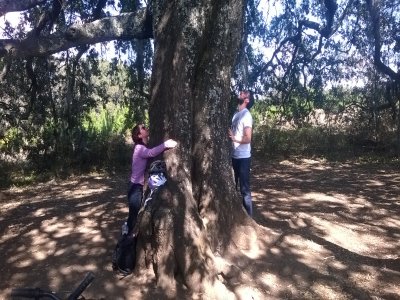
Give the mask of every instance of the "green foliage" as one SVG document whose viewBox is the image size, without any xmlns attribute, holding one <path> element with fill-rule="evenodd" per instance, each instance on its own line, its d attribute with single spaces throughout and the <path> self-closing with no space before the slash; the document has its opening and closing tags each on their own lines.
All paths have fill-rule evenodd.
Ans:
<svg viewBox="0 0 400 300">
<path fill-rule="evenodd" d="M 23 140 L 21 131 L 16 128 L 12 128 L 5 132 L 5 133 L 2 139 L 0 139 L 0 151 L 3 153 L 12 153 L 18 151 L 22 146 Z"/>
<path fill-rule="evenodd" d="M 333 130 L 328 127 L 313 127 L 309 126 L 293 129 L 284 129 L 274 126 L 263 125 L 256 127 L 253 138 L 254 149 L 258 155 L 262 155 L 274 159 L 284 159 L 295 156 L 304 157 L 315 157 L 324 158 L 328 160 L 337 161 L 353 160 L 377 162 L 378 161 L 395 161 L 399 159 L 396 153 L 396 146 L 394 142 L 394 135 L 383 136 L 379 142 L 370 139 L 362 133 L 356 134 L 350 132 Z"/>
<path fill-rule="evenodd" d="M 328 129 L 319 127 L 304 127 L 296 129 L 286 130 L 266 126 L 262 126 L 256 129 L 254 136 L 254 143 L 258 152 L 268 157 L 281 158 L 287 158 L 291 156 L 322 157 L 333 160 L 338 160 L 347 159 L 351 157 L 354 158 L 353 152 L 353 148 L 350 142 L 351 140 L 349 135 L 345 133 L 335 133 Z"/>
<path fill-rule="evenodd" d="M 259 101 L 254 104 L 254 105 L 251 110 L 251 111 L 255 124 L 270 125 L 274 124 L 279 119 L 283 112 L 283 108 L 279 106 L 273 105 L 270 104 L 265 101 Z"/>
<path fill-rule="evenodd" d="M 127 118 L 129 111 L 128 107 L 111 103 L 109 103 L 96 109 L 92 109 L 87 115 L 82 125 L 85 131 L 98 135 L 105 136 L 109 136 L 114 133 L 121 134 L 126 130 Z"/>
<path fill-rule="evenodd" d="M 0 141 L 2 156 L 0 160 L 1 180 L 3 187 L 13 184 L 26 184 L 41 178 L 45 180 L 49 176 L 59 176 L 96 170 L 103 170 L 111 172 L 116 170 L 129 168 L 130 164 L 131 147 L 127 142 L 126 134 L 127 126 L 130 122 L 129 107 L 110 103 L 96 109 L 92 109 L 82 121 L 80 126 L 70 130 L 65 123 L 55 123 L 49 120 L 37 130 L 33 131 L 22 130 L 14 128 L 9 129 Z"/>
<path fill-rule="evenodd" d="M 25 63 L 17 59 L 11 66 L 10 74 L 0 85 L 0 112 L 3 117 L 0 122 L 0 168 L 2 172 L 2 183 L 7 184 L 34 180 L 45 174 L 59 175 L 99 169 L 113 170 L 129 166 L 130 156 L 130 148 L 125 141 L 125 131 L 139 120 L 145 120 L 147 103 L 146 98 L 135 92 L 135 86 L 131 85 L 129 77 L 130 67 L 119 62 L 99 61 L 95 52 L 91 50 L 87 55 L 79 60 L 74 60 L 74 51 L 69 51 L 57 57 L 53 57 L 32 59 L 31 64 L 36 73 L 32 79 L 25 73 Z"/>
<path fill-rule="evenodd" d="M 396 135 L 397 118 L 393 118 L 393 110 L 379 110 L 380 107 L 384 107 L 384 97 L 388 94 L 384 84 L 376 84 L 361 88 L 347 89 L 339 86 L 333 87 L 319 96 L 324 100 L 317 105 L 315 101 L 300 97 L 289 105 L 281 105 L 274 103 L 274 98 L 265 98 L 257 102 L 252 109 L 252 114 L 255 122 L 254 145 L 260 152 L 273 157 L 286 157 L 294 155 L 311 156 L 318 156 L 330 159 L 364 158 L 375 160 L 379 158 L 384 159 L 399 156 L 399 139 Z M 321 122 L 315 119 L 316 114 L 310 113 L 317 111 L 323 113 Z M 307 97 L 313 97 L 313 93 L 309 93 Z"/>
</svg>

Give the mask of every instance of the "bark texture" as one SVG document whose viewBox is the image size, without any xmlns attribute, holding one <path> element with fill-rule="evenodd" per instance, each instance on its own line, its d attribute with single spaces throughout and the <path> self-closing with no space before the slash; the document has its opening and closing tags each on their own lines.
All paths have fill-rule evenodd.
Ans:
<svg viewBox="0 0 400 300">
<path fill-rule="evenodd" d="M 223 253 L 226 247 L 234 236 L 235 229 L 246 222 L 247 218 L 233 184 L 227 132 L 230 122 L 228 115 L 228 103 L 230 99 L 230 78 L 242 36 L 244 6 L 243 0 L 203 1 L 154 1 L 153 6 L 153 27 L 155 50 L 151 88 L 150 117 L 150 125 L 152 141 L 157 143 L 166 138 L 175 138 L 179 143 L 179 148 L 164 153 L 170 176 L 167 187 L 157 198 L 151 213 L 142 226 L 144 232 L 142 249 L 147 249 L 142 254 L 153 266 L 159 285 L 166 289 L 171 288 L 176 280 L 182 280 L 187 287 L 194 291 L 201 291 L 215 283 L 218 270 L 215 269 L 213 257 L 215 252 Z"/>
</svg>

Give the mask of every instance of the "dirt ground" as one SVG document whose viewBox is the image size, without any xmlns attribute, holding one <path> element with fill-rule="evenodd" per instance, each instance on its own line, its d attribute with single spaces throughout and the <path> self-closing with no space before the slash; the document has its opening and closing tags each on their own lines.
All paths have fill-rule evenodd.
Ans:
<svg viewBox="0 0 400 300">
<path fill-rule="evenodd" d="M 268 163 L 255 160 L 253 164 L 252 179 L 255 220 L 258 224 L 258 236 L 250 247 L 244 248 L 240 257 L 230 257 L 228 262 L 236 265 L 239 271 L 235 281 L 230 280 L 226 287 L 240 299 L 400 299 L 400 166 L 395 164 L 387 165 L 380 164 L 332 163 L 319 160 L 300 159 Z M 17 287 L 48 287 L 64 297 L 88 271 L 94 272 L 96 277 L 93 283 L 84 293 L 86 299 L 166 299 L 163 293 L 154 288 L 154 282 L 145 276 L 120 278 L 113 273 L 110 262 L 111 254 L 127 211 L 125 199 L 128 174 L 117 174 L 113 176 L 96 175 L 75 177 L 64 181 L 53 181 L 24 188 L 13 188 L 0 192 L 0 299 L 9 299 L 10 289 Z"/>
</svg>

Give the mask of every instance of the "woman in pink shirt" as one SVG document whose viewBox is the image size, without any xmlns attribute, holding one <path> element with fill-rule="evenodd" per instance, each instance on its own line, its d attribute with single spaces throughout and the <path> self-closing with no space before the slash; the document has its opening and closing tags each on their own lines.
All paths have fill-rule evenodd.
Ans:
<svg viewBox="0 0 400 300">
<path fill-rule="evenodd" d="M 134 227 L 136 223 L 137 216 L 139 211 L 143 195 L 144 177 L 146 167 L 148 159 L 156 156 L 168 149 L 174 148 L 177 144 L 175 140 L 170 139 L 159 145 L 153 148 L 147 148 L 149 133 L 146 127 L 142 124 L 135 126 L 132 130 L 132 138 L 134 145 L 132 159 L 132 166 L 131 170 L 130 186 L 128 194 L 129 214 L 127 221 L 128 229 L 128 235 Z"/>
</svg>

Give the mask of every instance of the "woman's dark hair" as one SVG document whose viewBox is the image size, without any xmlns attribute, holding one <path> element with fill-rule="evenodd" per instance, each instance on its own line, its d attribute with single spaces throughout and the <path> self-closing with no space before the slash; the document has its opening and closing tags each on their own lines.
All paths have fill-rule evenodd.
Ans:
<svg viewBox="0 0 400 300">
<path fill-rule="evenodd" d="M 132 128 L 131 135 L 132 139 L 135 144 L 135 145 L 140 144 L 144 144 L 142 138 L 139 137 L 140 133 L 140 129 L 141 130 L 143 125 L 137 125 Z"/>
</svg>

